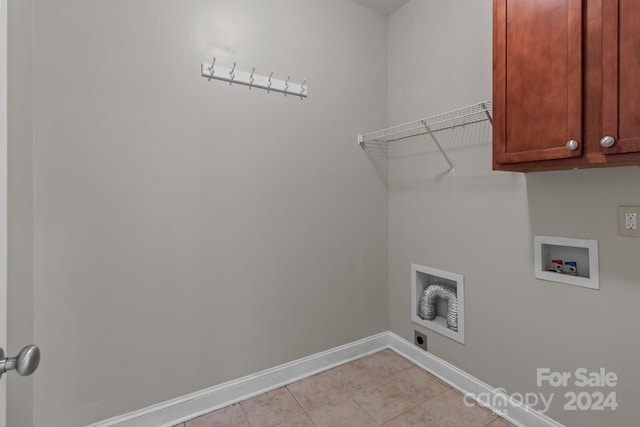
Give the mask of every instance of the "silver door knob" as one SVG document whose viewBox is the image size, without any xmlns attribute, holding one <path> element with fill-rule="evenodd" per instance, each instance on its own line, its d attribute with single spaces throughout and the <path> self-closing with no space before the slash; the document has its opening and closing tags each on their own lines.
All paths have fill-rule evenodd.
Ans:
<svg viewBox="0 0 640 427">
<path fill-rule="evenodd" d="M 567 142 L 565 146 L 567 150 L 572 151 L 576 150 L 578 148 L 579 144 L 576 140 L 571 140 Z"/>
<path fill-rule="evenodd" d="M 606 136 L 601 139 L 600 144 L 602 147 L 607 148 L 611 147 L 615 144 L 615 140 L 613 137 L 609 136 Z"/>
<path fill-rule="evenodd" d="M 30 345 L 23 348 L 19 353 L 17 357 L 9 358 L 5 358 L 4 350 L 0 348 L 0 377 L 4 373 L 10 370 L 16 370 L 19 375 L 24 376 L 31 375 L 38 367 L 40 360 L 40 351 L 38 347 L 34 345 Z"/>
</svg>

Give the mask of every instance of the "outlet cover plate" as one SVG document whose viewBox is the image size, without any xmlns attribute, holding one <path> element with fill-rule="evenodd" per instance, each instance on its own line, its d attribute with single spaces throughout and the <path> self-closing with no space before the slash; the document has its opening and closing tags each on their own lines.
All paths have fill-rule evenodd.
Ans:
<svg viewBox="0 0 640 427">
<path fill-rule="evenodd" d="M 619 206 L 618 209 L 618 231 L 620 236 L 640 237 L 640 229 L 638 226 L 637 221 L 640 220 L 640 206 Z M 635 222 L 636 228 L 634 229 L 627 226 Z"/>
<path fill-rule="evenodd" d="M 414 332 L 414 344 L 419 347 L 426 351 L 427 351 L 427 338 L 426 334 L 424 334 L 416 330 Z"/>
</svg>

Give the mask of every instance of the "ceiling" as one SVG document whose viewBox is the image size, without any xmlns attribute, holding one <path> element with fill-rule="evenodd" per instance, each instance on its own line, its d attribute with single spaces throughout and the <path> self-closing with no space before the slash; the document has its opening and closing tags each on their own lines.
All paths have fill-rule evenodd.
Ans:
<svg viewBox="0 0 640 427">
<path fill-rule="evenodd" d="M 351 0 L 357 3 L 377 11 L 385 15 L 389 15 L 402 6 L 410 0 Z"/>
</svg>

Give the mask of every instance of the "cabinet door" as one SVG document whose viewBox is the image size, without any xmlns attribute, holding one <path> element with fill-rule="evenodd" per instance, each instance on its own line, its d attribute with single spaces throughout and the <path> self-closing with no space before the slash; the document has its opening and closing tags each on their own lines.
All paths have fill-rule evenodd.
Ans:
<svg viewBox="0 0 640 427">
<path fill-rule="evenodd" d="M 576 157 L 582 155 L 583 148 L 582 133 L 582 0 L 494 0 L 494 168 L 500 169 L 499 163 L 504 164 Z M 569 144 L 570 140 L 578 143 Z"/>
<path fill-rule="evenodd" d="M 601 140 L 602 152 L 606 155 L 635 152 L 640 152 L 640 2 L 636 0 L 605 0 L 602 7 L 603 55 L 602 70 L 603 74 L 602 93 L 602 121 L 603 137 L 612 137 L 608 140 Z"/>
</svg>

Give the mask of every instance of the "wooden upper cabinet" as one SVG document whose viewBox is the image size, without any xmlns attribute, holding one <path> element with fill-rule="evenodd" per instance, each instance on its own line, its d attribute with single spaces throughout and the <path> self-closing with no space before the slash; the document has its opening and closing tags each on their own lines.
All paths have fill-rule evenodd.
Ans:
<svg viewBox="0 0 640 427">
<path fill-rule="evenodd" d="M 494 150 L 493 157 L 494 169 L 520 171 L 627 165 L 640 165 L 640 0 L 493 0 L 494 10 L 494 94 Z"/>
<path fill-rule="evenodd" d="M 619 156 L 611 156 L 618 154 L 640 152 L 640 0 L 603 0 L 602 6 L 602 137 L 600 147 L 603 154 L 607 155 L 608 161 Z"/>
<path fill-rule="evenodd" d="M 506 164 L 577 157 L 583 154 L 582 121 L 582 0 L 494 0 L 494 168 L 501 169 L 500 164 Z"/>
</svg>

